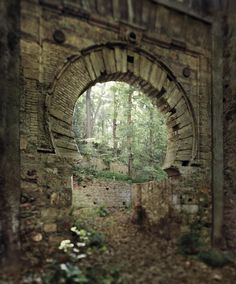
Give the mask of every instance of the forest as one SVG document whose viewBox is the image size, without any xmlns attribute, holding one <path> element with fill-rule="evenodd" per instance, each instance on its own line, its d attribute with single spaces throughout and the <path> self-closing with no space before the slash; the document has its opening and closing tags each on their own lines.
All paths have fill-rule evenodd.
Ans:
<svg viewBox="0 0 236 284">
<path fill-rule="evenodd" d="M 98 83 L 93 87 L 87 90 L 78 100 L 74 109 L 73 122 L 73 129 L 79 152 L 82 154 L 82 161 L 91 161 L 86 164 L 82 162 L 79 168 L 81 172 L 81 167 L 88 172 L 93 170 L 93 174 L 98 175 L 98 171 L 92 162 L 95 159 L 99 159 L 108 166 L 99 172 L 100 176 L 116 179 L 124 179 L 136 182 L 143 182 L 151 180 L 160 180 L 165 177 L 165 173 L 161 167 L 165 157 L 167 138 L 167 132 L 165 118 L 152 103 L 150 99 L 139 90 L 139 89 L 122 82 L 108 82 L 106 83 Z M 125 170 L 120 174 L 114 169 L 112 173 L 108 164 L 114 162 L 119 163 Z"/>
</svg>

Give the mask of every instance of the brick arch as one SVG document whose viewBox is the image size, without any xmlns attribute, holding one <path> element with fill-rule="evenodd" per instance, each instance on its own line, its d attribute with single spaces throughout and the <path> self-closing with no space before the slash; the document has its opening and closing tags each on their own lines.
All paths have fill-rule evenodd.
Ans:
<svg viewBox="0 0 236 284">
<path fill-rule="evenodd" d="M 163 167 L 167 172 L 172 173 L 179 172 L 180 167 L 190 165 L 196 159 L 197 153 L 197 139 L 195 118 L 192 107 L 183 89 L 176 79 L 173 73 L 165 65 L 152 55 L 140 49 L 121 43 L 114 44 L 105 44 L 92 47 L 82 51 L 80 55 L 70 57 L 67 62 L 57 75 L 47 98 L 47 104 L 48 125 L 52 143 L 56 153 L 62 156 L 77 159 L 79 154 L 72 130 L 72 118 L 75 104 L 80 95 L 88 88 L 99 82 L 116 81 L 121 81 L 140 88 L 167 117 L 168 139 L 167 153 Z"/>
</svg>

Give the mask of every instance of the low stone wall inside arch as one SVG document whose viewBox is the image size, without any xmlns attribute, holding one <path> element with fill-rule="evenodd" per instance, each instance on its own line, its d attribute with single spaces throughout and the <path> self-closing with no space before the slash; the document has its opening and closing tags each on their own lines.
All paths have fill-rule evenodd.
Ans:
<svg viewBox="0 0 236 284">
<path fill-rule="evenodd" d="M 131 185 L 126 183 L 111 181 L 97 181 L 78 184 L 76 178 L 73 179 L 72 200 L 72 205 L 74 209 L 87 208 L 105 207 L 110 208 L 125 208 L 130 207 L 131 203 Z"/>
<path fill-rule="evenodd" d="M 210 245 L 210 229 L 211 219 L 208 214 L 209 204 L 209 199 L 210 197 L 206 188 L 203 188 L 198 192 L 193 191 L 191 187 L 182 188 L 181 183 L 172 180 L 165 180 L 161 182 L 153 181 L 140 184 L 133 184 L 131 192 L 132 196 L 132 209 L 134 213 L 134 217 L 139 221 L 140 207 L 143 213 L 142 223 L 147 229 L 156 233 L 160 236 L 168 239 L 172 239 L 177 237 L 184 233 L 189 233 L 190 231 L 189 226 L 198 225 L 200 234 L 203 242 Z"/>
</svg>

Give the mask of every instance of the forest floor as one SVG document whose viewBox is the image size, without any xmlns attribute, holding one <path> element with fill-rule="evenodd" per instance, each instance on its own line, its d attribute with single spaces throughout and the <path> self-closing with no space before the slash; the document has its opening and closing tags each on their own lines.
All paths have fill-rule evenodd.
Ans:
<svg viewBox="0 0 236 284">
<path fill-rule="evenodd" d="M 131 222 L 131 212 L 128 210 L 117 210 L 105 217 L 93 217 L 87 220 L 97 232 L 105 235 L 106 243 L 108 248 L 107 252 L 100 255 L 94 255 L 87 260 L 90 265 L 100 267 L 106 271 L 109 270 L 118 273 L 117 283 L 128 284 L 174 284 L 178 283 L 195 284 L 213 283 L 236 284 L 236 262 L 230 264 L 222 268 L 211 268 L 199 261 L 180 255 L 177 251 L 176 243 L 157 238 L 154 234 L 143 231 L 139 226 L 135 225 Z M 82 218 L 87 218 L 85 214 Z"/>
<path fill-rule="evenodd" d="M 85 223 L 99 234 L 105 237 L 104 247 L 98 250 L 94 250 L 92 254 L 88 256 L 77 264 L 83 271 L 91 271 L 95 276 L 96 281 L 83 282 L 83 276 L 78 282 L 67 279 L 51 280 L 44 281 L 42 275 L 47 270 L 46 266 L 41 268 L 33 279 L 25 276 L 29 271 L 22 271 L 23 275 L 22 279 L 16 282 L 7 282 L 5 283 L 28 284 L 69 284 L 73 283 L 106 284 L 188 284 L 221 283 L 228 284 L 236 284 L 236 262 L 233 262 L 221 268 L 212 268 L 201 262 L 193 258 L 179 254 L 175 242 L 158 238 L 155 234 L 144 231 L 141 227 L 132 223 L 132 212 L 128 209 L 110 211 L 106 216 L 102 217 L 97 214 L 93 214 L 81 213 L 77 221 L 80 223 Z M 54 258 L 59 257 L 55 253 Z M 0 282 L 1 284 L 6 282 Z"/>
</svg>

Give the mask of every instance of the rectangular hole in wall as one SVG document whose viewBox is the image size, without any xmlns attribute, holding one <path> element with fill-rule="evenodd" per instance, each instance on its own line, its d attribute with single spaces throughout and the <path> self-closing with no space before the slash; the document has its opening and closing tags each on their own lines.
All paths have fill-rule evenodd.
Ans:
<svg viewBox="0 0 236 284">
<path fill-rule="evenodd" d="M 156 97 L 159 98 L 161 98 L 164 94 L 166 91 L 164 87 L 162 87 L 160 91 Z"/>
<path fill-rule="evenodd" d="M 188 166 L 189 165 L 189 161 L 185 160 L 183 161 L 182 162 L 182 166 Z"/>
<path fill-rule="evenodd" d="M 179 124 L 175 124 L 177 125 L 173 126 L 173 131 L 175 131 L 173 132 L 178 131 L 179 127 Z"/>
<path fill-rule="evenodd" d="M 132 63 L 134 63 L 134 57 L 129 55 L 127 55 L 127 62 Z"/>
<path fill-rule="evenodd" d="M 176 109 L 174 108 L 173 107 L 170 111 L 171 114 L 175 114 L 176 113 Z"/>
<path fill-rule="evenodd" d="M 169 81 L 173 81 L 173 79 L 168 73 L 167 75 L 167 79 L 168 77 Z"/>
</svg>

